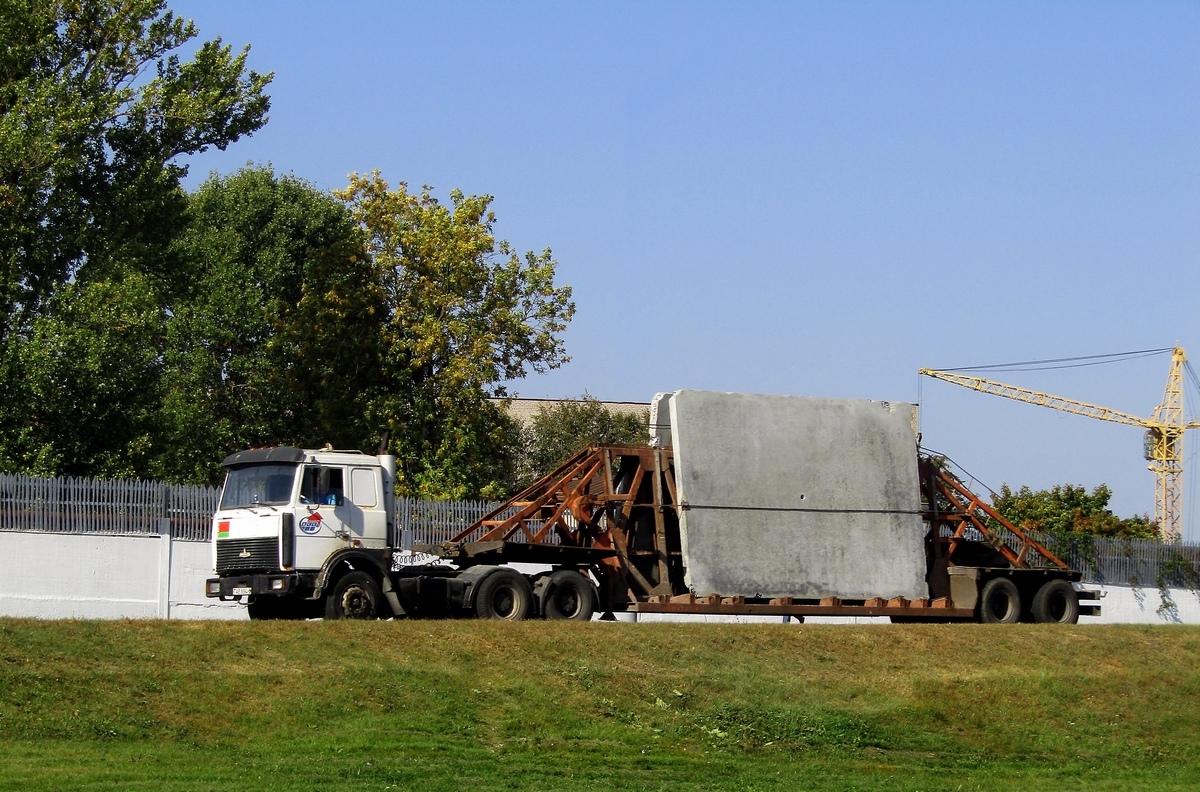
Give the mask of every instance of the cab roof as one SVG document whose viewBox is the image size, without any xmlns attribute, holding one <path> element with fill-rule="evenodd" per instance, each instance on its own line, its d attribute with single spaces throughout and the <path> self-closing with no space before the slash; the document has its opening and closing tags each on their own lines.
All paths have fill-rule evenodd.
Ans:
<svg viewBox="0 0 1200 792">
<path fill-rule="evenodd" d="M 296 464 L 320 459 L 329 462 L 353 463 L 376 462 L 376 458 L 355 450 L 315 449 L 301 449 L 293 447 L 281 446 L 267 448 L 251 449 L 235 453 L 227 457 L 221 464 L 226 467 L 234 468 L 257 464 L 275 463 L 280 464 Z"/>
<path fill-rule="evenodd" d="M 303 449 L 283 446 L 267 448 L 253 449 L 238 452 L 228 456 L 221 465 L 231 468 L 254 464 L 272 463 L 295 464 L 305 461 L 306 453 Z"/>
</svg>

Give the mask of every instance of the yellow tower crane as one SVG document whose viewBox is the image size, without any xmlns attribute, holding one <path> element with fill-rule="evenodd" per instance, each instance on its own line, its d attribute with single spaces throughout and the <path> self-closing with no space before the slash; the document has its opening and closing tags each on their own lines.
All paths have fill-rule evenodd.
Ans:
<svg viewBox="0 0 1200 792">
<path fill-rule="evenodd" d="M 1145 456 L 1156 479 L 1156 520 L 1164 541 L 1178 541 L 1181 536 L 1183 449 L 1183 438 L 1185 430 L 1200 427 L 1200 421 L 1185 422 L 1183 406 L 1183 369 L 1187 355 L 1180 346 L 1172 350 L 1172 362 L 1162 402 L 1147 419 L 1117 410 L 976 377 L 929 369 L 919 369 L 920 374 L 978 391 L 1101 420 L 1146 428 Z"/>
</svg>

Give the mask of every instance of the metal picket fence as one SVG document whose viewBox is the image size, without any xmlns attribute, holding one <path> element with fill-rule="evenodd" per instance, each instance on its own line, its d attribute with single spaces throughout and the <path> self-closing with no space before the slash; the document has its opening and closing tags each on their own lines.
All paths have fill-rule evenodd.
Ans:
<svg viewBox="0 0 1200 792">
<path fill-rule="evenodd" d="M 401 541 L 392 543 L 411 550 L 412 544 L 439 544 L 450 539 L 497 507 L 500 503 L 494 502 L 470 500 L 436 501 L 411 498 L 397 498 L 396 526 L 401 533 Z"/>
<path fill-rule="evenodd" d="M 204 541 L 210 534 L 211 516 L 216 507 L 219 488 L 167 485 L 155 482 L 64 477 L 58 478 L 40 478 L 0 473 L 0 530 L 65 533 L 118 535 L 159 534 L 161 518 L 170 518 L 173 538 Z"/>
<path fill-rule="evenodd" d="M 1073 567 L 1084 572 L 1084 582 L 1103 584 L 1153 588 L 1161 586 L 1179 588 L 1200 589 L 1200 544 L 1166 544 L 1151 540 L 1132 540 L 1101 538 L 1082 538 L 1060 541 L 1043 537 L 1050 549 Z"/>
<path fill-rule="evenodd" d="M 104 480 L 72 477 L 42 478 L 0 473 L 0 530 L 37 532 L 116 535 L 158 535 L 162 518 L 170 519 L 172 537 L 179 540 L 206 541 L 211 540 L 211 520 L 220 496 L 220 488 L 128 480 Z M 409 542 L 437 544 L 446 541 L 495 508 L 498 503 L 483 501 L 434 501 L 399 497 L 396 506 L 396 523 Z"/>
</svg>

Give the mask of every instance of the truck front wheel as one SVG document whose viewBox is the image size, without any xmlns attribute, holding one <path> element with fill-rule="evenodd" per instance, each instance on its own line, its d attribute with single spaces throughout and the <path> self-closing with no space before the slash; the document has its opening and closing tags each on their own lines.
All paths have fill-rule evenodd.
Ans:
<svg viewBox="0 0 1200 792">
<path fill-rule="evenodd" d="M 1079 605 L 1078 596 L 1071 584 L 1067 580 L 1057 579 L 1046 582 L 1038 591 L 1033 598 L 1031 610 L 1035 622 L 1044 623 L 1076 624 L 1079 616 Z"/>
<path fill-rule="evenodd" d="M 477 618 L 516 621 L 527 619 L 532 609 L 532 592 L 526 578 L 515 571 L 507 569 L 499 569 L 483 579 L 476 589 L 474 600 L 474 610 Z"/>
<path fill-rule="evenodd" d="M 255 595 L 247 605 L 248 616 L 252 620 L 300 620 L 305 618 L 308 610 L 304 601 L 292 596 Z"/>
<path fill-rule="evenodd" d="M 382 598 L 378 587 L 374 580 L 365 572 L 355 571 L 342 576 L 336 583 L 326 600 L 325 619 L 374 619 L 380 616 Z"/>
<path fill-rule="evenodd" d="M 251 620 L 270 620 L 280 618 L 277 597 L 263 596 L 259 595 L 252 598 L 247 605 L 247 611 L 248 615 Z"/>
<path fill-rule="evenodd" d="M 981 622 L 1010 624 L 1019 622 L 1022 608 L 1020 594 L 1015 584 L 1007 578 L 999 577 L 990 580 L 984 585 L 980 595 L 979 608 L 979 618 Z"/>
</svg>

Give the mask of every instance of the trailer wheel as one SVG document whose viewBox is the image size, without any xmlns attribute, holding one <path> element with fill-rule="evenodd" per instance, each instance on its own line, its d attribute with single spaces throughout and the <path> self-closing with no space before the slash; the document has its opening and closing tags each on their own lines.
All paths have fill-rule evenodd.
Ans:
<svg viewBox="0 0 1200 792">
<path fill-rule="evenodd" d="M 325 619 L 374 619 L 379 617 L 381 606 L 381 594 L 375 581 L 363 571 L 355 571 L 347 574 L 339 579 L 326 599 Z"/>
<path fill-rule="evenodd" d="M 1044 584 L 1034 596 L 1031 609 L 1034 620 L 1039 623 L 1074 624 L 1078 622 L 1079 612 L 1078 594 L 1067 580 L 1055 579 Z"/>
<path fill-rule="evenodd" d="M 526 578 L 515 571 L 507 569 L 499 569 L 487 576 L 479 583 L 474 596 L 474 610 L 477 618 L 516 621 L 527 619 L 532 609 L 532 592 Z"/>
<path fill-rule="evenodd" d="M 547 580 L 543 600 L 544 616 L 550 620 L 573 620 L 590 621 L 595 610 L 596 598 L 590 581 L 579 572 L 568 570 L 561 570 L 552 574 Z"/>
<path fill-rule="evenodd" d="M 990 580 L 985 584 L 980 595 L 979 610 L 979 620 L 984 623 L 997 623 L 1010 624 L 1019 622 L 1022 609 L 1020 595 L 1016 586 L 1009 578 L 999 577 Z"/>
</svg>

